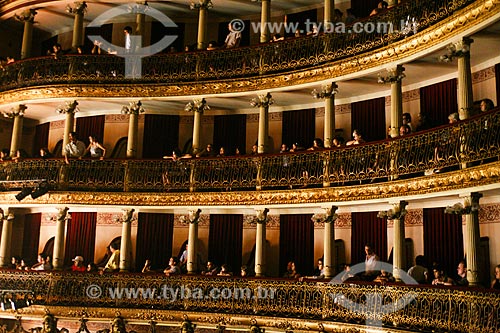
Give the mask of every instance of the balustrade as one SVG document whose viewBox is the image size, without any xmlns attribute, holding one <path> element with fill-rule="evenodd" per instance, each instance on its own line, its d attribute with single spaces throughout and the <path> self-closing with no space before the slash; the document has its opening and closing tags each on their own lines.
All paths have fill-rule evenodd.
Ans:
<svg viewBox="0 0 500 333">
<path fill-rule="evenodd" d="M 24 182 L 45 179 L 54 189 L 76 191 L 122 191 L 147 192 L 209 190 L 253 190 L 257 188 L 269 189 L 299 187 L 322 187 L 325 182 L 332 186 L 355 185 L 361 182 L 386 181 L 392 179 L 422 176 L 426 170 L 439 170 L 443 172 L 460 168 L 462 164 L 473 165 L 497 159 L 500 151 L 500 110 L 493 110 L 470 119 L 424 132 L 388 140 L 343 148 L 280 154 L 264 154 L 238 157 L 182 159 L 177 161 L 169 160 L 71 160 L 69 165 L 62 160 L 44 160 L 28 159 L 17 162 L 5 162 L 0 164 L 0 176 L 4 189 L 18 189 Z"/>
</svg>

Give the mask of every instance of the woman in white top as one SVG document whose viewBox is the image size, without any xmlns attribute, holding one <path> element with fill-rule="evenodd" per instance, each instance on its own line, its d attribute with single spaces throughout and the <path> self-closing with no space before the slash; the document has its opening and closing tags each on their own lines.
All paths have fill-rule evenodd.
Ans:
<svg viewBox="0 0 500 333">
<path fill-rule="evenodd" d="M 106 150 L 98 141 L 94 135 L 90 135 L 92 136 L 89 136 L 89 140 L 90 144 L 89 145 L 86 149 L 84 155 L 88 152 L 90 152 L 91 159 L 92 158 L 97 158 L 102 160 L 105 156 Z"/>
</svg>

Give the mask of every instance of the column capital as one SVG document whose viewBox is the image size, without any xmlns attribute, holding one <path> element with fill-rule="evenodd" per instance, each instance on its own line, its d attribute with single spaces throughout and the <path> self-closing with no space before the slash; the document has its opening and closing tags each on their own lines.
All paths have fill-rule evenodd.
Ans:
<svg viewBox="0 0 500 333">
<path fill-rule="evenodd" d="M 390 204 L 394 207 L 386 211 L 380 211 L 377 216 L 379 218 L 385 218 L 389 220 L 398 220 L 403 218 L 407 214 L 407 210 L 405 209 L 408 204 L 408 202 L 403 200 L 398 202 L 390 203 Z"/>
<path fill-rule="evenodd" d="M 34 9 L 32 8 L 24 10 L 21 14 L 14 14 L 14 17 L 17 21 L 22 22 L 27 22 L 34 23 L 35 16 L 37 13 L 38 12 Z"/>
<path fill-rule="evenodd" d="M 197 224 L 198 224 L 200 216 L 200 215 L 202 211 L 201 209 L 196 209 L 198 210 L 191 210 L 189 211 L 187 216 L 180 216 L 180 220 L 182 223 Z"/>
<path fill-rule="evenodd" d="M 251 106 L 256 107 L 268 107 L 273 104 L 274 104 L 274 100 L 272 97 L 271 93 L 268 92 L 267 94 L 258 95 L 258 97 L 257 98 L 253 98 L 250 102 Z"/>
<path fill-rule="evenodd" d="M 85 1 L 81 2 L 77 1 L 78 2 L 74 2 L 74 6 L 72 8 L 72 6 L 68 4 L 66 7 L 66 12 L 70 14 L 80 15 L 84 15 L 87 11 L 87 5 Z"/>
<path fill-rule="evenodd" d="M 213 4 L 211 0 L 199 0 L 199 2 L 198 3 L 192 2 L 190 4 L 190 8 L 191 10 L 200 9 L 205 9 L 205 10 L 213 8 Z"/>
<path fill-rule="evenodd" d="M 63 222 L 61 221 L 66 221 L 71 219 L 71 216 L 69 212 L 68 213 L 69 209 L 68 207 L 64 207 L 60 208 L 57 208 L 58 212 L 55 218 L 58 221 Z"/>
<path fill-rule="evenodd" d="M 326 212 L 324 213 L 318 213 L 313 215 L 311 219 L 313 222 L 318 223 L 333 223 L 338 217 L 339 216 L 335 213 L 338 209 L 338 207 L 336 206 L 332 206 L 330 207 L 324 208 L 322 209 Z"/>
<path fill-rule="evenodd" d="M 463 198 L 463 203 L 459 202 L 451 206 L 447 206 L 445 209 L 445 213 L 450 214 L 465 215 L 474 213 L 479 211 L 480 206 L 479 205 L 479 199 L 483 196 L 482 193 L 477 192 L 473 192 L 468 194 L 460 195 L 461 198 Z"/>
<path fill-rule="evenodd" d="M 136 102 L 133 102 L 135 101 L 129 102 L 129 106 L 123 106 L 121 110 L 121 114 L 133 114 L 137 115 L 146 111 L 143 106 L 141 101 L 140 100 Z"/>
<path fill-rule="evenodd" d="M 23 117 L 27 108 L 28 107 L 24 104 L 19 104 L 18 106 L 11 108 L 10 112 L 2 112 L 2 114 L 5 118 L 9 118 L 12 119 L 18 117 Z"/>
<path fill-rule="evenodd" d="M 210 106 L 206 102 L 205 98 L 200 98 L 202 99 L 195 99 L 192 101 L 186 104 L 184 110 L 190 112 L 197 112 L 201 114 L 205 113 L 204 112 L 204 111 L 210 110 Z"/>
<path fill-rule="evenodd" d="M 455 57 L 459 58 L 460 57 L 470 57 L 470 46 L 473 42 L 473 38 L 465 37 L 464 38 L 456 42 L 451 43 L 447 46 L 447 50 L 445 54 L 439 57 L 439 60 L 443 62 L 451 62 Z"/>
<path fill-rule="evenodd" d="M 75 100 L 73 101 L 69 101 L 64 104 L 59 106 L 56 108 L 56 112 L 60 114 L 73 114 L 79 111 L 78 106 L 79 103 Z"/>
<path fill-rule="evenodd" d="M 267 213 L 268 215 L 269 209 L 267 208 L 263 208 L 265 209 L 255 209 L 256 215 L 255 219 L 253 220 L 258 224 L 265 224 L 268 220 Z"/>
<path fill-rule="evenodd" d="M 397 65 L 394 67 L 390 67 L 386 69 L 386 74 L 384 75 L 383 76 L 380 72 L 378 75 L 378 80 L 377 82 L 382 84 L 391 83 L 397 83 L 403 81 L 401 80 L 407 76 L 404 73 L 405 69 L 403 65 Z"/>
<path fill-rule="evenodd" d="M 330 83 L 332 84 L 327 84 L 323 85 L 320 91 L 317 91 L 315 88 L 311 93 L 314 99 L 327 99 L 332 97 L 336 94 L 338 93 L 338 85 L 334 82 Z"/>
<path fill-rule="evenodd" d="M 130 223 L 135 220 L 134 216 L 133 215 L 135 211 L 135 209 L 133 208 L 126 208 L 121 210 L 123 211 L 121 218 L 119 218 L 118 217 L 117 222 L 124 223 Z"/>
<path fill-rule="evenodd" d="M 11 209 L 7 208 L 4 209 L 0 208 L 0 220 L 5 221 L 11 221 L 15 219 L 15 215 L 12 213 Z"/>
</svg>

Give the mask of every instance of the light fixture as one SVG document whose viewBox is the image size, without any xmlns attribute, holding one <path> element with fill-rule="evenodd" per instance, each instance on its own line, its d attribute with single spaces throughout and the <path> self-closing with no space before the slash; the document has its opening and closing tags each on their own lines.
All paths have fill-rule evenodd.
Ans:
<svg viewBox="0 0 500 333">
<path fill-rule="evenodd" d="M 45 194 L 49 191 L 50 187 L 48 183 L 49 182 L 44 181 L 40 183 L 39 183 L 37 187 L 31 192 L 31 195 L 32 199 L 36 199 Z"/>
<path fill-rule="evenodd" d="M 10 112 L 2 112 L 2 115 L 6 118 L 14 118 L 18 116 L 24 116 L 27 106 L 24 104 L 20 104 L 16 107 L 12 107 Z"/>
<path fill-rule="evenodd" d="M 121 110 L 121 113 L 124 114 L 133 114 L 138 115 L 139 113 L 143 113 L 146 111 L 142 105 L 142 103 L 140 100 L 136 102 L 129 102 L 129 106 L 123 106 Z"/>
<path fill-rule="evenodd" d="M 200 98 L 202 99 L 195 99 L 192 101 L 186 104 L 184 110 L 190 112 L 200 112 L 202 113 L 207 110 L 210 110 L 210 106 L 209 106 L 204 98 Z"/>
<path fill-rule="evenodd" d="M 26 197 L 32 193 L 33 189 L 32 187 L 24 187 L 19 193 L 15 195 L 15 198 L 19 201 L 21 201 Z"/>
<path fill-rule="evenodd" d="M 405 68 L 401 65 L 397 65 L 396 67 L 385 70 L 388 71 L 384 77 L 381 73 L 378 74 L 378 78 L 377 82 L 382 84 L 389 83 L 395 83 L 400 81 L 407 76 L 404 73 Z"/>
<path fill-rule="evenodd" d="M 334 95 L 338 93 L 338 86 L 334 81 L 333 83 L 326 85 L 325 84 L 319 92 L 315 89 L 311 92 L 312 96 L 317 99 L 322 99 L 329 98 Z"/>
<path fill-rule="evenodd" d="M 67 102 L 63 105 L 61 105 L 56 108 L 56 112 L 60 114 L 73 113 L 74 113 L 79 111 L 78 107 L 78 103 L 75 99 L 74 101 L 69 101 Z"/>
</svg>

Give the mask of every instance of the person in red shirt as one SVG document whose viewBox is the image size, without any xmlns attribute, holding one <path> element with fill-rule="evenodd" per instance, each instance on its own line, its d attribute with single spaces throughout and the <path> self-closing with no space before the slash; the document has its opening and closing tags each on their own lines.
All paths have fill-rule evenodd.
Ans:
<svg viewBox="0 0 500 333">
<path fill-rule="evenodd" d="M 73 264 L 70 269 L 74 272 L 85 272 L 86 270 L 86 268 L 83 263 L 84 261 L 83 257 L 81 256 L 76 256 L 73 260 L 72 258 Z"/>
</svg>

